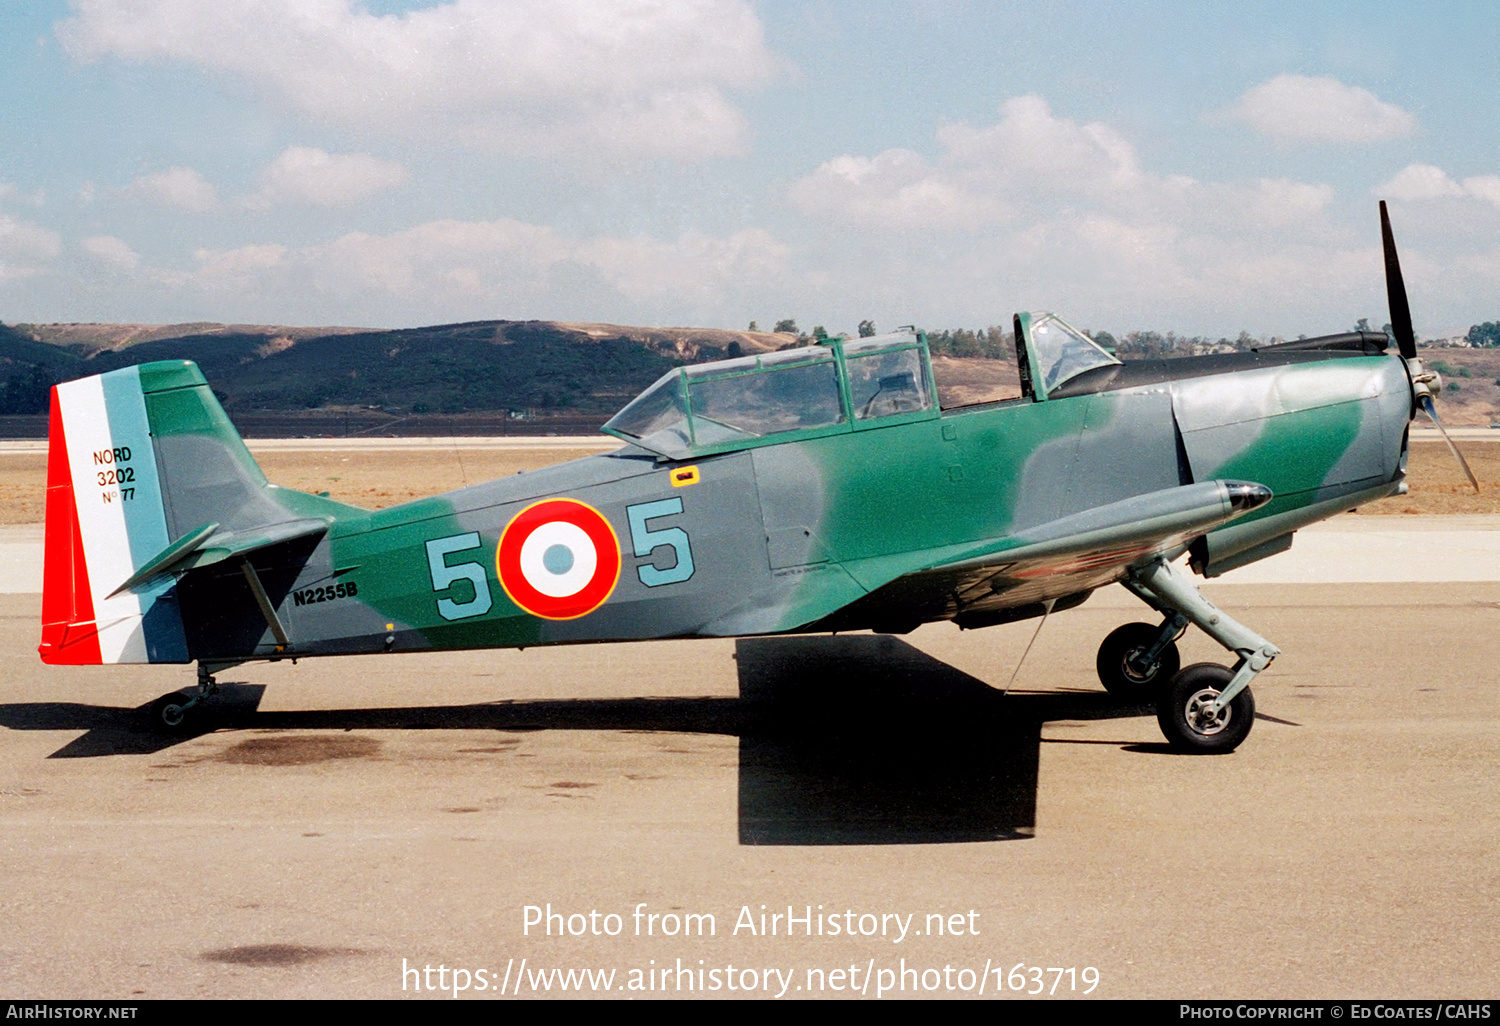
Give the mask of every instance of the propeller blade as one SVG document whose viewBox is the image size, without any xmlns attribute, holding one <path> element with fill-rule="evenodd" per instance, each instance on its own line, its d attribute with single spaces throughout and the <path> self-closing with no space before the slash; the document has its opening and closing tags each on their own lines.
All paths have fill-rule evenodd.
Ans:
<svg viewBox="0 0 1500 1026">
<path fill-rule="evenodd" d="M 1431 395 L 1424 395 L 1421 399 L 1422 406 L 1442 434 L 1450 450 L 1458 461 L 1476 492 L 1480 492 L 1480 486 L 1469 465 L 1449 435 L 1437 414 Z"/>
<path fill-rule="evenodd" d="M 1385 200 L 1379 202 L 1389 311 L 1391 319 L 1392 332 L 1402 357 L 1409 360 L 1416 357 L 1416 345 L 1408 300 Z"/>
</svg>

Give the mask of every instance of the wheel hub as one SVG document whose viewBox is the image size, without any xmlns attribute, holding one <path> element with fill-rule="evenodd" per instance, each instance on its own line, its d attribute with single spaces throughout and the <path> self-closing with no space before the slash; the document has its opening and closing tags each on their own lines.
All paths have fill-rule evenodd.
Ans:
<svg viewBox="0 0 1500 1026">
<path fill-rule="evenodd" d="M 1211 709 L 1220 692 L 1215 689 L 1207 688 L 1194 693 L 1188 700 L 1185 707 L 1185 718 L 1187 725 L 1197 733 L 1207 736 L 1219 733 L 1229 725 L 1231 712 L 1230 706 L 1226 706 L 1216 714 Z"/>
<path fill-rule="evenodd" d="M 1132 681 L 1143 683 L 1152 680 L 1160 669 L 1160 659 L 1148 665 L 1142 666 L 1140 659 L 1145 649 L 1135 648 L 1126 653 L 1122 661 L 1122 673 Z"/>
</svg>

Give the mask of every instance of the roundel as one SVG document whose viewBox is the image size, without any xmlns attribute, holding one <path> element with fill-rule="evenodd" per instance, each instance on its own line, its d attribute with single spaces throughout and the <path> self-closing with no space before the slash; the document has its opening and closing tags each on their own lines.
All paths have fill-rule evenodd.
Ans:
<svg viewBox="0 0 1500 1026">
<path fill-rule="evenodd" d="M 496 557 L 499 580 L 507 595 L 525 611 L 541 618 L 560 620 L 577 618 L 592 612 L 606 601 L 615 588 L 622 564 L 618 539 L 607 519 L 593 507 L 572 499 L 555 498 L 534 503 L 515 515 L 501 534 Z"/>
</svg>

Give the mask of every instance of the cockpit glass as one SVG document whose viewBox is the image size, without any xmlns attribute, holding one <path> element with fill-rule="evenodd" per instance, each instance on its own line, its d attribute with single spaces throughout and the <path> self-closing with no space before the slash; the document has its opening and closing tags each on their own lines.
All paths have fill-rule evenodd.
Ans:
<svg viewBox="0 0 1500 1026">
<path fill-rule="evenodd" d="M 853 410 L 857 421 L 929 409 L 931 397 L 919 349 L 907 348 L 855 356 L 846 349 L 846 362 Z"/>
<path fill-rule="evenodd" d="M 1121 362 L 1098 346 L 1086 336 L 1053 315 L 1046 314 L 1033 321 L 1032 335 L 1037 361 L 1037 373 L 1047 392 L 1088 370 L 1103 366 L 1117 365 Z"/>
<path fill-rule="evenodd" d="M 799 350 L 765 357 L 759 370 L 727 376 L 689 376 L 689 396 L 694 433 L 698 444 L 712 444 L 779 433 L 835 425 L 844 421 L 833 355 L 827 351 Z"/>
<path fill-rule="evenodd" d="M 690 443 L 682 385 L 682 373 L 678 370 L 673 370 L 661 378 L 604 425 L 605 429 L 640 440 L 650 448 L 662 450 L 663 446 L 671 450 L 685 449 Z"/>
<path fill-rule="evenodd" d="M 645 447 L 670 456 L 684 455 L 695 446 L 713 446 L 791 431 L 833 426 L 845 422 L 833 352 L 825 347 L 808 347 L 694 366 L 668 373 L 603 426 L 606 431 L 636 440 Z"/>
</svg>

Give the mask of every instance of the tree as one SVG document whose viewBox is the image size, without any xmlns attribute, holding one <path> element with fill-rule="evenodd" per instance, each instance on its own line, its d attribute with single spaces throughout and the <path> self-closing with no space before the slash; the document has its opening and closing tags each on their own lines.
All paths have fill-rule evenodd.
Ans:
<svg viewBox="0 0 1500 1026">
<path fill-rule="evenodd" d="M 27 366 L 19 365 L 14 367 L 0 396 L 0 414 L 31 415 L 47 413 L 50 403 L 50 389 L 56 380 L 50 370 L 41 364 Z"/>
<path fill-rule="evenodd" d="M 1387 323 L 1382 326 L 1381 331 L 1388 336 L 1394 338 L 1394 333 L 1393 326 L 1389 323 Z M 1421 342 L 1421 336 L 1413 332 L 1413 342 Z"/>
<path fill-rule="evenodd" d="M 757 322 L 754 320 L 750 320 L 747 330 L 753 332 L 759 330 Z"/>
<path fill-rule="evenodd" d="M 774 333 L 786 333 L 797 334 L 798 330 L 795 319 L 784 319 L 776 322 L 774 329 Z"/>
<path fill-rule="evenodd" d="M 983 356 L 994 359 L 1014 359 L 1015 355 L 1013 329 L 1007 326 L 992 325 L 983 332 L 982 346 Z"/>
<path fill-rule="evenodd" d="M 1102 330 L 1095 332 L 1087 332 L 1096 344 L 1109 351 L 1114 352 L 1118 345 L 1115 337 L 1110 333 Z"/>
<path fill-rule="evenodd" d="M 858 327 L 858 333 L 859 337 L 874 337 L 877 333 L 875 325 L 872 320 L 860 320 Z"/>
<path fill-rule="evenodd" d="M 743 348 L 738 340 L 731 340 L 726 349 L 726 355 L 730 358 L 737 358 L 743 355 Z M 751 322 L 753 331 L 754 322 Z"/>
<path fill-rule="evenodd" d="M 1500 347 L 1500 322 L 1487 322 L 1471 326 L 1466 336 L 1467 341 L 1474 347 Z"/>
<path fill-rule="evenodd" d="M 1172 349 L 1176 340 L 1170 332 L 1166 337 L 1155 331 L 1131 331 L 1119 342 L 1117 355 L 1123 355 L 1142 358 L 1153 358 L 1167 355 Z"/>
<path fill-rule="evenodd" d="M 818 325 L 813 328 L 812 334 L 812 338 L 820 342 L 826 341 L 829 336 L 824 326 Z"/>
<path fill-rule="evenodd" d="M 1357 332 L 1368 332 L 1372 330 L 1369 324 L 1368 318 L 1361 317 L 1351 330 Z"/>
</svg>

